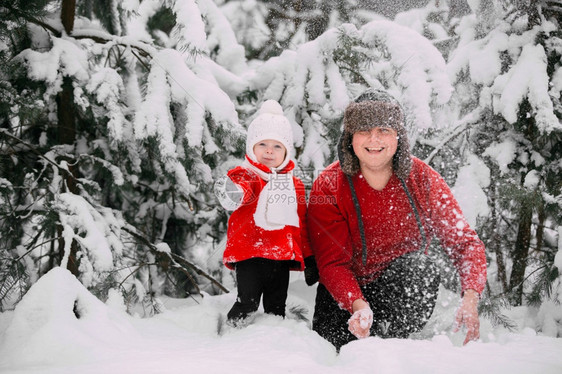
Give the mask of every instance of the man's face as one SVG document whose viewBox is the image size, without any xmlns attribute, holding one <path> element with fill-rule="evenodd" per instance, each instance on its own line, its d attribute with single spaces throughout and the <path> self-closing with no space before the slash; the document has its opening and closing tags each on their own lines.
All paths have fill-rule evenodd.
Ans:
<svg viewBox="0 0 562 374">
<path fill-rule="evenodd" d="M 353 133 L 352 144 L 353 149 L 359 160 L 362 169 L 366 168 L 373 171 L 392 169 L 392 159 L 397 150 L 398 144 L 398 140 L 397 131 L 389 127 L 377 126 L 369 130 Z"/>
</svg>

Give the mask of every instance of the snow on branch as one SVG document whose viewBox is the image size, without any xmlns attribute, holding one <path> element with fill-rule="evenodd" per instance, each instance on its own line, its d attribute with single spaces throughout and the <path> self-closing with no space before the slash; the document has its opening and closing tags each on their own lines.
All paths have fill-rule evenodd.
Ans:
<svg viewBox="0 0 562 374">
<path fill-rule="evenodd" d="M 554 113 L 554 105 L 551 98 L 560 96 L 552 89 L 557 86 L 555 74 L 550 81 L 548 70 L 547 53 L 542 45 L 537 43 L 541 34 L 548 35 L 556 30 L 556 26 L 547 21 L 528 30 L 521 32 L 516 24 L 526 24 L 527 18 L 523 17 L 512 25 L 503 19 L 499 21 L 493 30 L 481 39 L 476 39 L 477 21 L 473 18 L 468 18 L 462 21 L 457 31 L 460 35 L 460 45 L 454 52 L 447 67 L 451 79 L 456 83 L 463 73 L 468 74 L 472 83 L 479 86 L 480 102 L 489 105 L 494 112 L 501 114 L 510 124 L 517 121 L 522 102 L 527 99 L 532 109 L 523 115 L 535 117 L 537 127 L 542 134 L 548 134 L 553 131 L 562 129 L 562 126 Z"/>
<path fill-rule="evenodd" d="M 292 79 L 296 69 L 297 53 L 294 51 L 288 50 L 284 50 L 280 56 L 273 57 L 257 68 L 255 74 L 250 80 L 252 89 L 263 91 L 264 100 L 270 99 L 280 101 L 286 88 Z"/>
<path fill-rule="evenodd" d="M 115 140 L 119 141 L 123 140 L 126 119 L 124 113 L 124 109 L 121 103 L 121 98 L 124 91 L 124 87 L 122 78 L 114 69 L 106 68 L 102 68 L 91 75 L 90 81 L 86 87 L 88 91 L 94 94 L 98 102 L 102 103 L 107 111 L 106 115 L 109 120 L 107 125 L 109 130 L 110 137 Z"/>
<path fill-rule="evenodd" d="M 241 130 L 234 105 L 228 96 L 215 84 L 199 77 L 185 64 L 183 57 L 179 52 L 172 50 L 163 50 L 154 56 L 149 77 L 147 93 L 154 99 L 161 94 L 165 95 L 168 104 L 169 100 L 187 105 L 188 120 L 186 137 L 190 146 L 194 147 L 201 144 L 206 113 L 207 111 L 217 123 L 227 123 L 236 130 Z M 167 106 L 160 108 L 167 112 Z M 167 117 L 161 112 L 162 118 Z M 147 98 L 145 101 L 152 103 Z M 163 104 L 161 99 L 159 105 Z"/>
<path fill-rule="evenodd" d="M 200 78 L 186 65 L 183 56 L 177 51 L 168 49 L 158 52 L 152 59 L 146 85 L 146 93 L 142 103 L 135 114 L 134 125 L 135 139 L 142 139 L 153 137 L 157 140 L 159 148 L 166 170 L 175 176 L 177 181 L 185 193 L 193 192 L 194 188 L 189 181 L 187 174 L 179 161 L 180 155 L 175 141 L 176 127 L 182 126 L 188 146 L 194 148 L 201 147 L 204 141 L 210 138 L 205 136 L 207 123 L 206 116 L 208 112 L 216 124 L 232 135 L 232 142 L 241 137 L 243 132 L 241 127 L 238 123 L 237 116 L 233 103 L 229 98 L 217 85 Z M 186 123 L 175 123 L 169 108 L 173 102 L 179 104 L 186 109 Z M 208 149 L 214 149 L 214 144 L 209 144 Z M 228 145 L 229 140 L 225 139 L 223 144 Z"/>
<path fill-rule="evenodd" d="M 374 63 L 370 72 L 377 79 L 390 91 L 398 90 L 402 104 L 408 113 L 410 121 L 417 127 L 422 129 L 434 127 L 431 112 L 431 105 L 445 105 L 449 100 L 453 90 L 451 83 L 446 73 L 446 64 L 441 54 L 427 38 L 408 28 L 386 20 L 379 20 L 368 23 L 360 29 L 361 40 L 366 46 L 383 52 L 383 57 L 378 63 Z"/>
<path fill-rule="evenodd" d="M 304 101 L 305 90 L 307 94 L 309 103 L 322 106 L 328 101 L 333 109 L 337 111 L 344 110 L 349 101 L 345 82 L 334 60 L 334 51 L 338 48 L 340 35 L 343 32 L 352 33 L 356 31 L 355 27 L 350 24 L 346 24 L 337 29 L 330 29 L 313 41 L 302 45 L 298 48 L 296 58 L 296 64 L 297 70 L 286 96 L 286 103 L 290 105 L 297 106 Z M 329 99 L 326 97 L 329 91 Z"/>
<path fill-rule="evenodd" d="M 86 39 L 90 39 L 98 43 L 119 45 L 136 49 L 143 56 L 151 56 L 155 54 L 158 49 L 152 45 L 142 41 L 135 37 L 127 36 L 116 36 L 102 30 L 87 28 L 79 29 L 75 28 L 71 36 L 77 40 Z"/>
<path fill-rule="evenodd" d="M 57 94 L 53 90 L 59 88 L 63 76 L 69 76 L 74 77 L 79 81 L 86 81 L 89 76 L 88 57 L 86 52 L 77 45 L 72 39 L 52 37 L 52 48 L 46 52 L 38 52 L 31 49 L 27 49 L 21 52 L 17 57 L 23 60 L 28 69 L 28 75 L 30 79 L 46 81 L 50 90 L 49 94 Z"/>
<path fill-rule="evenodd" d="M 302 45 L 295 51 L 286 51 L 278 57 L 268 60 L 258 69 L 252 80 L 253 85 L 261 89 L 265 89 L 265 98 L 278 99 L 283 96 L 283 104 L 287 106 L 300 107 L 305 103 L 320 108 L 342 113 L 352 97 L 367 86 L 385 89 L 399 98 L 407 112 L 410 125 L 419 128 L 433 127 L 432 108 L 447 103 L 450 98 L 453 89 L 446 73 L 446 65 L 442 56 L 429 40 L 410 29 L 389 21 L 378 20 L 369 23 L 358 30 L 354 25 L 345 24 L 337 28 L 330 29 L 316 39 Z"/>
<path fill-rule="evenodd" d="M 216 58 L 218 64 L 237 74 L 243 74 L 248 68 L 246 63 L 244 47 L 238 43 L 232 27 L 226 17 L 212 0 L 199 0 L 198 4 L 205 21 L 209 24 L 209 28 L 207 36 L 207 44 L 208 50 L 214 50 L 218 48 L 218 52 Z"/>
<path fill-rule="evenodd" d="M 351 33 L 356 32 L 355 26 L 348 23 L 338 28 L 330 29 L 316 39 L 302 45 L 295 51 L 285 50 L 280 56 L 269 59 L 257 69 L 251 80 L 252 86 L 257 89 L 264 90 L 264 98 L 280 101 L 286 106 L 301 107 L 307 103 L 320 108 L 327 104 L 332 110 L 341 112 L 349 102 L 348 90 L 346 87 L 347 83 L 334 57 L 334 53 L 339 47 L 340 35 L 346 32 Z"/>
<path fill-rule="evenodd" d="M 171 7 L 176 16 L 176 24 L 172 30 L 172 34 L 177 37 L 179 50 L 188 52 L 193 54 L 208 53 L 208 49 L 206 43 L 205 25 L 200 11 L 195 0 L 186 0 L 182 1 L 173 1 L 172 7 Z"/>
<path fill-rule="evenodd" d="M 76 240 L 83 250 L 83 255 L 80 259 L 80 264 L 82 277 L 81 281 L 86 286 L 94 285 L 100 281 L 101 273 L 113 270 L 114 256 L 120 256 L 123 251 L 123 245 L 120 236 L 120 230 L 125 224 L 122 218 L 109 208 L 99 207 L 95 208 L 82 197 L 71 193 L 62 193 L 57 196 L 54 206 L 59 213 L 59 217 L 63 230 L 63 235 L 65 239 L 65 258 L 67 258 L 72 240 Z"/>
<path fill-rule="evenodd" d="M 501 27 L 491 31 L 485 38 L 477 40 L 467 39 L 467 37 L 461 38 L 461 42 L 457 49 L 453 51 L 447 66 L 448 73 L 451 80 L 456 83 L 463 72 L 467 72 L 474 83 L 486 85 L 490 85 L 497 76 L 501 73 L 502 63 L 501 52 L 506 50 L 508 45 L 509 39 Z M 463 21 L 462 24 L 467 24 L 467 21 Z M 469 27 L 475 27 L 473 24 Z"/>
<path fill-rule="evenodd" d="M 537 127 L 542 133 L 547 135 L 556 130 L 562 130 L 562 125 L 554 113 L 554 109 L 552 101 L 549 96 L 549 77 L 547 71 L 547 58 L 544 49 L 541 45 L 525 45 L 517 62 L 508 72 L 497 77 L 492 88 L 493 92 L 498 95 L 498 99 L 495 103 L 496 108 L 504 117 L 508 122 L 513 123 L 517 121 L 520 104 L 526 97 L 534 111 L 533 115 L 535 118 Z"/>
</svg>

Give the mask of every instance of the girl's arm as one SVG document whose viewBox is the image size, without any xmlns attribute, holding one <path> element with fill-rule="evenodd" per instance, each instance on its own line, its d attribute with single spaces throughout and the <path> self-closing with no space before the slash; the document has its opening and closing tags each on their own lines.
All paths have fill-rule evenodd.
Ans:
<svg viewBox="0 0 562 374">
<path fill-rule="evenodd" d="M 220 203 L 226 210 L 233 211 L 237 209 L 242 205 L 250 203 L 259 197 L 259 193 L 262 183 L 258 175 L 242 167 L 236 167 L 228 172 L 227 175 L 220 178 L 215 182 L 214 191 Z"/>
<path fill-rule="evenodd" d="M 238 185 L 233 182 L 229 177 L 225 175 L 220 178 L 215 182 L 214 187 L 214 192 L 220 203 L 223 208 L 228 211 L 233 211 L 240 207 L 242 203 L 244 195 L 244 190 Z"/>
</svg>

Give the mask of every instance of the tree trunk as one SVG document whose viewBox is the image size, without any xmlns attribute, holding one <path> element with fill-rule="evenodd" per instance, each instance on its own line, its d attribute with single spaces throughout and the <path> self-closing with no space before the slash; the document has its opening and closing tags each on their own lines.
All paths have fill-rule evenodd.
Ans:
<svg viewBox="0 0 562 374">
<path fill-rule="evenodd" d="M 532 212 L 532 205 L 527 199 L 521 203 L 519 215 L 519 223 L 517 237 L 513 254 L 513 264 L 510 281 L 510 290 L 513 304 L 518 306 L 522 304 L 523 286 L 529 251 L 531 238 Z"/>
<path fill-rule="evenodd" d="M 74 144 L 76 136 L 76 118 L 72 80 L 66 76 L 63 80 L 61 92 L 59 92 L 56 99 L 57 105 L 57 113 L 58 119 L 57 130 L 58 140 L 59 144 Z M 70 175 L 65 176 L 65 182 L 67 191 L 74 194 L 78 194 L 79 190 L 76 184 L 76 168 L 72 165 L 74 160 L 68 160 L 70 164 L 68 168 Z M 67 269 L 77 276 L 78 276 L 79 263 L 77 257 L 78 244 L 73 240 L 67 265 Z M 59 226 L 57 230 L 59 237 L 59 264 L 65 254 L 61 252 L 65 245 L 62 235 L 63 228 Z"/>
<path fill-rule="evenodd" d="M 542 248 L 543 244 L 544 236 L 544 232 L 546 217 L 546 212 L 545 207 L 543 202 L 541 202 L 537 208 L 538 212 L 537 211 L 538 219 L 538 220 L 536 232 L 535 238 L 536 236 L 536 250 L 540 252 Z"/>
<path fill-rule="evenodd" d="M 64 28 L 67 34 L 70 35 L 73 29 L 75 16 L 76 0 L 63 0 L 61 6 L 61 21 Z"/>
<path fill-rule="evenodd" d="M 76 136 L 76 118 L 72 80 L 68 77 L 64 77 L 61 91 L 57 96 L 57 100 L 58 132 L 57 132 L 59 144 L 74 144 Z M 70 35 L 73 29 L 75 16 L 76 0 L 62 0 L 61 9 L 61 22 L 67 34 Z M 74 239 L 71 248 L 71 252 L 68 259 L 67 269 L 77 276 L 79 273 L 79 265 L 77 257 L 78 245 Z M 65 181 L 68 191 L 74 194 L 78 193 L 75 176 L 77 171 L 73 166 L 69 166 L 69 171 L 71 175 L 65 177 Z M 59 227 L 59 260 L 60 262 L 65 254 L 61 252 L 65 245 L 62 235 L 62 227 Z"/>
<path fill-rule="evenodd" d="M 499 231 L 499 220 L 496 207 L 497 191 L 494 183 L 491 183 L 489 189 L 489 195 L 491 211 L 492 226 L 491 230 L 490 241 L 487 246 L 496 256 L 497 278 L 502 287 L 504 293 L 508 291 L 507 273 L 501 244 L 502 241 L 498 231 Z"/>
</svg>

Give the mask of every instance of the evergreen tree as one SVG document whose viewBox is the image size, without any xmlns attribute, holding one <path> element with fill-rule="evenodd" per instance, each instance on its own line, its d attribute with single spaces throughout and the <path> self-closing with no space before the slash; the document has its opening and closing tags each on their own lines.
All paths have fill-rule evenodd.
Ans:
<svg viewBox="0 0 562 374">
<path fill-rule="evenodd" d="M 381 16 L 366 8 L 368 3 L 346 0 L 296 0 L 279 0 L 271 1 L 249 0 L 223 0 L 217 2 L 235 30 L 238 40 L 245 48 L 248 59 L 266 60 L 271 57 L 279 56 L 284 50 L 294 50 L 304 43 L 315 39 L 329 29 L 337 27 L 343 23 L 353 23 L 357 28 L 372 20 Z"/>
<path fill-rule="evenodd" d="M 474 3 L 473 14 L 463 18 L 457 29 L 458 45 L 451 54 L 448 68 L 457 89 L 453 101 L 460 119 L 455 137 L 464 139 L 464 160 L 475 157 L 490 170 L 491 182 L 480 186 L 487 194 L 489 210 L 479 217 L 478 229 L 487 246 L 489 257 L 496 271 L 489 276 L 491 294 L 507 296 L 513 306 L 525 303 L 538 304 L 550 298 L 558 270 L 553 264 L 558 244 L 552 239 L 561 223 L 561 170 L 559 160 L 562 155 L 562 134 L 560 94 L 562 90 L 560 75 L 562 70 L 560 14 L 552 11 L 540 13 L 540 2 L 502 2 L 482 1 Z"/>
<path fill-rule="evenodd" d="M 145 1 L 135 14 L 118 1 L 76 3 L 71 0 L 58 1 L 2 2 L 1 42 L 2 80 L 0 199 L 1 262 L 0 300 L 5 307 L 11 297 L 20 296 L 32 282 L 54 266 L 67 267 L 88 287 L 104 300 L 110 288 L 119 288 L 127 299 L 150 302 L 158 294 L 181 295 L 197 291 L 206 284 L 216 291 L 225 288 L 193 262 L 194 246 L 210 251 L 224 231 L 224 214 L 217 212 L 211 188 L 215 171 L 220 172 L 243 148 L 243 134 L 234 105 L 226 92 L 236 95 L 243 87 L 230 71 L 245 68 L 243 49 L 235 41 L 226 21 L 212 1 L 171 1 L 164 7 L 158 2 Z M 160 36 L 156 43 L 151 42 L 151 33 Z"/>
<path fill-rule="evenodd" d="M 294 121 L 297 152 L 301 167 L 311 170 L 319 170 L 334 160 L 337 141 L 339 136 L 343 111 L 351 99 L 368 87 L 383 88 L 400 98 L 407 112 L 409 132 L 414 143 L 419 130 L 432 126 L 434 116 L 438 116 L 437 108 L 448 101 L 452 90 L 445 72 L 445 63 L 440 53 L 427 39 L 407 28 L 388 21 L 373 21 L 358 29 L 353 24 L 345 24 L 337 28 L 330 29 L 313 41 L 304 44 L 295 51 L 285 51 L 280 56 L 269 59 L 258 67 L 251 85 L 263 93 L 263 98 L 278 100 L 287 108 L 285 114 Z"/>
</svg>

